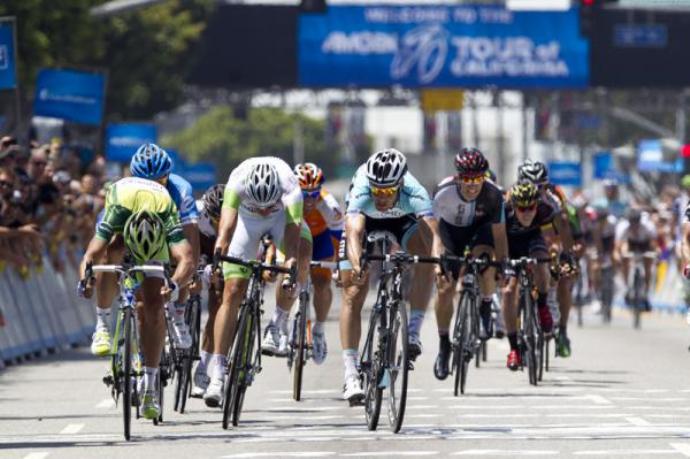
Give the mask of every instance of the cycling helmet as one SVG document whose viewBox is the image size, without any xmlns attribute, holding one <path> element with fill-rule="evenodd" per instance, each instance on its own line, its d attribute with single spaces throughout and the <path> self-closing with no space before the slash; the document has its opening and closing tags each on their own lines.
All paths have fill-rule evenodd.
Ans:
<svg viewBox="0 0 690 459">
<path fill-rule="evenodd" d="M 155 144 L 151 143 L 147 143 L 140 146 L 132 158 L 130 165 L 130 170 L 133 176 L 153 180 L 158 179 L 167 175 L 171 172 L 173 166 L 172 161 L 167 152 Z"/>
<path fill-rule="evenodd" d="M 489 163 L 479 149 L 475 148 L 463 148 L 455 157 L 455 167 L 460 175 L 475 176 L 484 175 L 489 169 Z"/>
<path fill-rule="evenodd" d="M 388 187 L 398 185 L 407 171 L 407 162 L 405 156 L 399 151 L 393 148 L 389 148 L 378 152 L 374 154 L 367 160 L 366 167 L 367 177 L 371 185 L 382 187 Z"/>
<path fill-rule="evenodd" d="M 681 187 L 685 189 L 690 188 L 690 174 L 686 174 L 688 175 L 684 175 L 681 180 Z"/>
<path fill-rule="evenodd" d="M 246 177 L 244 185 L 247 196 L 251 204 L 257 207 L 262 208 L 269 207 L 277 202 L 281 194 L 281 189 L 278 174 L 274 166 L 265 162 L 260 162 L 253 166 Z"/>
<path fill-rule="evenodd" d="M 521 181 L 510 188 L 510 196 L 512 203 L 518 206 L 530 206 L 537 202 L 538 194 L 538 189 L 531 181 Z"/>
<path fill-rule="evenodd" d="M 639 224 L 641 220 L 641 213 L 639 209 L 636 209 L 632 208 L 628 210 L 627 215 L 627 219 L 630 224 Z"/>
<path fill-rule="evenodd" d="M 166 248 L 166 233 L 163 222 L 157 214 L 146 210 L 142 210 L 131 215 L 127 220 L 124 226 L 123 236 L 126 245 L 137 261 L 147 261 L 152 259 L 162 250 Z"/>
<path fill-rule="evenodd" d="M 225 186 L 225 184 L 215 184 L 207 189 L 201 198 L 204 206 L 204 210 L 212 219 L 217 220 L 220 218 L 221 209 L 223 201 Z"/>
<path fill-rule="evenodd" d="M 614 188 L 618 187 L 618 183 L 616 179 L 614 179 L 608 178 L 603 181 L 603 187 L 606 188 Z"/>
<path fill-rule="evenodd" d="M 548 171 L 544 163 L 539 161 L 533 162 L 530 160 L 525 160 L 518 168 L 518 180 L 527 180 L 537 185 L 545 184 L 549 182 Z"/>
<path fill-rule="evenodd" d="M 321 186 L 324 180 L 323 171 L 312 162 L 297 164 L 294 168 L 294 172 L 298 180 L 301 189 L 306 190 L 316 190 Z"/>
</svg>

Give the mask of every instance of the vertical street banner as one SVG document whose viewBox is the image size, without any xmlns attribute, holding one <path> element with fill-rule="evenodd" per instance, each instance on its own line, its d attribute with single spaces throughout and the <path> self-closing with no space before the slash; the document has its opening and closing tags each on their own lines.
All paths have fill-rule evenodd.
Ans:
<svg viewBox="0 0 690 459">
<path fill-rule="evenodd" d="M 15 36 L 15 23 L 13 18 L 0 18 L 0 90 L 13 89 L 17 87 L 16 73 Z"/>
<path fill-rule="evenodd" d="M 552 161 L 548 163 L 549 178 L 550 182 L 557 185 L 580 186 L 582 185 L 582 177 L 581 166 L 579 162 L 565 161 Z"/>
<path fill-rule="evenodd" d="M 106 134 L 106 157 L 108 161 L 125 162 L 129 162 L 136 151 L 143 143 L 155 143 L 157 140 L 157 129 L 154 124 L 140 123 L 112 123 L 107 125 Z"/>
<path fill-rule="evenodd" d="M 298 83 L 306 87 L 384 87 L 395 85 L 413 88 L 428 87 L 477 87 L 561 89 L 587 87 L 589 80 L 589 48 L 587 40 L 580 36 L 578 10 L 556 11 L 512 11 L 498 5 L 368 6 L 345 6 L 331 5 L 325 14 L 304 13 L 300 15 L 298 27 Z"/>
<path fill-rule="evenodd" d="M 101 73 L 62 69 L 42 69 L 39 73 L 37 78 L 35 95 L 33 107 L 34 115 L 58 118 L 80 124 L 100 126 L 103 115 L 105 94 L 105 75 Z"/>
</svg>

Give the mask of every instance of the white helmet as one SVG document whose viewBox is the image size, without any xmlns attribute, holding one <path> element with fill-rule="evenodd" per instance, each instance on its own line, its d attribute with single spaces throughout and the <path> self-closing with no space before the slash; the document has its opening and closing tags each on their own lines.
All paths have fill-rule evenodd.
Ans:
<svg viewBox="0 0 690 459">
<path fill-rule="evenodd" d="M 264 208 L 269 207 L 277 202 L 280 196 L 281 191 L 278 174 L 274 166 L 267 163 L 258 163 L 252 167 L 245 180 L 245 190 L 251 204 L 257 207 Z"/>
<path fill-rule="evenodd" d="M 394 186 L 398 184 L 407 171 L 407 164 L 405 156 L 399 151 L 393 148 L 389 148 L 378 152 L 372 155 L 368 160 L 366 164 L 367 174 L 369 181 L 372 185 L 383 187 Z"/>
</svg>

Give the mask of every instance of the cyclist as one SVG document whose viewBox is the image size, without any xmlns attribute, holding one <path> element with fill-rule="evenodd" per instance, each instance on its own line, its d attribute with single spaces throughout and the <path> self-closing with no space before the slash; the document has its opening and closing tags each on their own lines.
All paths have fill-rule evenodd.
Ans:
<svg viewBox="0 0 690 459">
<path fill-rule="evenodd" d="M 510 259 L 515 259 L 523 257 L 544 258 L 548 257 L 548 249 L 542 233 L 542 227 L 556 221 L 557 210 L 539 192 L 537 186 L 525 179 L 512 186 L 507 195 L 507 203 L 505 214 Z M 502 302 L 505 326 L 510 347 L 510 352 L 507 358 L 507 366 L 511 371 L 515 371 L 521 366 L 521 359 L 518 347 L 517 330 L 518 311 L 517 306 L 517 278 L 512 276 L 503 291 L 503 298 Z M 549 280 L 549 268 L 547 263 L 538 263 L 534 270 L 534 280 L 537 291 L 537 311 L 541 327 L 545 333 L 549 333 L 553 326 L 553 320 L 547 303 Z"/>
<path fill-rule="evenodd" d="M 340 318 L 340 333 L 344 365 L 344 385 L 343 398 L 353 404 L 361 401 L 364 397 L 357 367 L 359 362 L 359 344 L 361 332 L 361 310 L 369 288 L 367 267 L 362 268 L 360 264 L 363 254 L 363 241 L 366 233 L 376 231 L 387 231 L 393 234 L 403 249 L 419 255 L 428 255 L 432 250 L 432 235 L 435 253 L 440 254 L 442 249 L 436 221 L 433 216 L 432 203 L 427 192 L 408 171 L 406 157 L 396 149 L 390 148 L 375 153 L 355 173 L 348 197 L 344 235 L 341 241 L 339 259 L 343 290 L 343 299 Z M 419 333 L 431 291 L 433 271 L 427 266 L 417 265 L 410 295 L 411 313 L 408 327 L 409 357 L 414 360 L 422 351 Z"/>
<path fill-rule="evenodd" d="M 603 184 L 605 196 L 605 203 L 611 214 L 618 219 L 622 219 L 625 215 L 628 205 L 620 199 L 619 185 L 616 179 L 606 179 Z"/>
<path fill-rule="evenodd" d="M 546 166 L 541 161 L 534 162 L 527 160 L 518 167 L 518 179 L 530 181 L 536 185 L 542 198 L 557 210 L 552 224 L 545 228 L 543 233 L 548 244 L 559 256 L 559 264 L 557 268 L 556 292 L 560 317 L 556 345 L 557 354 L 562 357 L 569 357 L 571 353 L 570 340 L 567 335 L 567 327 L 569 315 L 572 305 L 572 290 L 575 280 L 574 275 L 577 271 L 577 263 L 572 252 L 574 246 L 570 222 L 570 215 L 569 208 L 572 207 L 567 201 L 564 191 L 550 183 Z"/>
<path fill-rule="evenodd" d="M 178 209 L 183 230 L 186 239 L 191 245 L 193 252 L 193 262 L 196 267 L 199 256 L 199 236 L 198 219 L 199 215 L 196 207 L 191 184 L 179 175 L 171 173 L 173 165 L 172 160 L 166 151 L 153 143 L 148 143 L 140 146 L 131 159 L 130 170 L 133 176 L 152 180 L 165 186 Z M 188 325 L 185 321 L 186 301 L 190 290 L 186 285 L 180 289 L 179 299 L 172 307 L 174 339 L 176 346 L 181 349 L 187 349 L 191 346 L 192 340 Z"/>
<path fill-rule="evenodd" d="M 639 209 L 632 208 L 628 210 L 626 221 L 622 222 L 618 227 L 616 240 L 617 250 L 620 255 L 623 279 L 626 290 L 625 300 L 627 304 L 631 304 L 633 292 L 630 288 L 630 282 L 629 277 L 631 260 L 631 256 L 635 254 L 641 254 L 657 251 L 656 231 L 651 222 L 642 222 L 642 214 Z M 646 311 L 652 309 L 651 308 L 647 297 L 652 279 L 651 273 L 652 265 L 654 258 L 645 256 L 643 261 L 644 265 L 644 303 Z"/>
<path fill-rule="evenodd" d="M 322 186 L 324 181 L 323 171 L 316 165 L 312 163 L 304 163 L 295 165 L 294 171 L 301 189 L 304 202 L 304 219 L 312 237 L 312 250 L 311 259 L 318 261 L 334 261 L 337 244 L 341 237 L 343 228 L 343 214 L 336 198 Z M 314 291 L 313 303 L 316 315 L 316 320 L 312 328 L 312 335 L 313 339 L 312 348 L 314 362 L 319 365 L 324 361 L 327 354 L 327 346 L 324 326 L 332 303 L 331 274 L 330 268 L 312 268 L 310 272 Z"/>
<path fill-rule="evenodd" d="M 220 253 L 243 259 L 255 259 L 261 239 L 267 232 L 279 248 L 282 242 L 286 259 L 284 266 L 288 268 L 296 267 L 299 246 L 303 207 L 301 190 L 290 166 L 280 159 L 273 157 L 257 157 L 245 160 L 232 172 L 225 188 L 217 240 L 215 244 L 214 253 Z M 250 270 L 242 266 L 223 263 L 224 286 L 222 302 L 216 315 L 214 326 L 213 353 L 210 363 L 211 380 L 204 396 L 207 406 L 218 406 L 222 401 L 223 381 L 227 363 L 226 356 L 231 345 L 237 318 L 238 309 L 247 287 Z M 273 325 L 282 328 L 281 320 L 287 322 L 288 310 L 282 308 L 290 305 L 294 294 L 294 285 L 290 288 L 278 289 L 279 303 L 274 316 L 281 314 L 278 320 L 272 320 Z"/>
<path fill-rule="evenodd" d="M 609 211 L 605 201 L 599 200 L 594 203 L 594 222 L 591 226 L 592 248 L 590 255 L 592 278 L 592 289 L 600 295 L 602 290 L 601 279 L 601 269 L 603 264 L 617 261 L 614 255 L 617 219 Z"/>
<path fill-rule="evenodd" d="M 439 233 L 447 253 L 458 256 L 464 256 L 466 248 L 470 248 L 473 257 L 487 256 L 492 259 L 495 251 L 497 260 L 505 260 L 507 255 L 507 244 L 504 214 L 504 200 L 502 192 L 487 176 L 489 165 L 483 154 L 476 148 L 465 148 L 455 156 L 456 175 L 445 178 L 437 187 L 433 200 L 434 215 L 439 221 Z M 447 378 L 451 346 L 449 335 L 450 324 L 453 314 L 453 306 L 452 302 L 459 274 L 459 266 L 452 266 L 452 281 L 438 273 L 438 291 L 436 303 L 436 315 L 439 337 L 439 349 L 434 368 L 434 375 L 441 380 Z M 492 297 L 496 290 L 494 267 L 483 271 L 479 280 L 482 296 L 479 311 L 481 319 L 480 337 L 487 339 L 493 335 L 491 315 Z"/>
<path fill-rule="evenodd" d="M 158 183 L 144 179 L 130 177 L 119 180 L 110 187 L 106 198 L 105 213 L 97 228 L 96 233 L 88 245 L 81 264 L 79 294 L 91 298 L 93 279 L 84 279 L 87 265 L 101 261 L 107 253 L 111 262 L 118 262 L 122 260 L 125 247 L 132 254 L 136 262 L 143 263 L 151 261 L 166 262 L 171 258 L 177 263 L 170 288 L 163 287 L 160 279 L 150 276 L 144 278 L 138 300 L 143 301 L 140 311 L 138 324 L 144 363 L 143 415 L 148 419 L 158 418 L 160 410 L 155 383 L 166 332 L 163 306 L 165 298 L 175 299 L 179 293 L 179 286 L 190 280 L 194 269 L 192 250 L 182 231 L 177 210 L 167 190 Z M 97 333 L 104 328 L 107 334 L 107 312 L 98 308 Z M 108 286 L 109 282 L 101 282 L 101 286 Z"/>
</svg>

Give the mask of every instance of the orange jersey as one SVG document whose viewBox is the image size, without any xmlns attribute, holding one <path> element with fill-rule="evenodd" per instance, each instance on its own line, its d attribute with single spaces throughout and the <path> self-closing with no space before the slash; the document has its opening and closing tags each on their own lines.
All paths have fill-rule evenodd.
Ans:
<svg viewBox="0 0 690 459">
<path fill-rule="evenodd" d="M 322 189 L 320 197 L 313 209 L 309 211 L 304 210 L 304 220 L 307 224 L 311 232 L 312 236 L 317 236 L 323 233 L 327 230 L 338 231 L 342 231 L 343 227 L 343 215 L 339 203 L 333 195 L 324 189 Z"/>
</svg>

